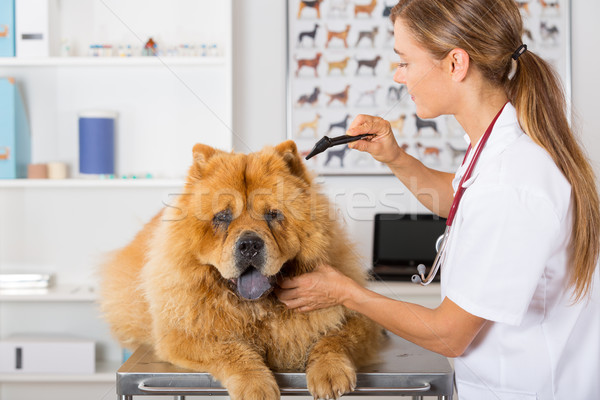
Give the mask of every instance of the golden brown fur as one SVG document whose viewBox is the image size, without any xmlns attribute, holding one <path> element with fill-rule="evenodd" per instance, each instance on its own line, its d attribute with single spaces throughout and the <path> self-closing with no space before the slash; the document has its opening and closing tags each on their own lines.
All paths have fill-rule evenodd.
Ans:
<svg viewBox="0 0 600 400">
<path fill-rule="evenodd" d="M 328 263 L 360 283 L 365 284 L 365 273 L 357 262 L 345 234 L 335 219 L 326 196 L 317 191 L 291 140 L 249 155 L 222 152 L 203 145 L 194 146 L 194 160 L 184 190 L 175 205 L 166 208 L 149 222 L 128 246 L 117 252 L 103 268 L 102 307 L 115 335 L 126 347 L 133 348 L 144 343 L 152 345 L 159 357 L 182 367 L 209 372 L 227 388 L 232 399 L 279 399 L 279 390 L 271 370 L 306 370 L 309 391 L 316 397 L 333 399 L 352 389 L 356 383 L 355 371 L 357 367 L 370 361 L 381 340 L 381 330 L 369 320 L 340 306 L 304 314 L 289 310 L 271 294 L 254 301 L 245 300 L 236 294 L 231 283 L 240 273 L 236 249 L 243 234 L 251 231 L 264 241 L 265 259 L 259 270 L 265 276 L 296 275 L 310 270 L 320 263 Z M 225 227 L 222 219 L 214 217 L 224 210 L 230 210 L 232 218 Z"/>
</svg>

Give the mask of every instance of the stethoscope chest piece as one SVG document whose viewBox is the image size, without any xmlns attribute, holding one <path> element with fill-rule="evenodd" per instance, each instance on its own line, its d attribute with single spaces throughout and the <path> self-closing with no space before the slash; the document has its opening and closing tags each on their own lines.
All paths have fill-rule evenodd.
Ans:
<svg viewBox="0 0 600 400">
<path fill-rule="evenodd" d="M 432 267 L 426 278 L 425 276 L 426 270 L 426 266 L 423 264 L 418 264 L 417 269 L 418 274 L 414 274 L 411 278 L 411 282 L 421 284 L 422 286 L 426 286 L 432 282 L 436 275 L 441 265 L 444 256 L 447 243 L 450 231 L 450 226 L 446 226 L 444 233 L 437 238 L 435 246 L 437 253 Z"/>
</svg>

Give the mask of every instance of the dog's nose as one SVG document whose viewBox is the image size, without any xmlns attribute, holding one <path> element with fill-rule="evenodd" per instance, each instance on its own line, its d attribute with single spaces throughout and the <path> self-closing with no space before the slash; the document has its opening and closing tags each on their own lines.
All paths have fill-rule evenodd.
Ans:
<svg viewBox="0 0 600 400">
<path fill-rule="evenodd" d="M 264 247 L 264 241 L 256 234 L 252 232 L 244 232 L 240 238 L 237 243 L 237 250 L 240 255 L 247 259 L 251 259 L 258 255 Z"/>
</svg>

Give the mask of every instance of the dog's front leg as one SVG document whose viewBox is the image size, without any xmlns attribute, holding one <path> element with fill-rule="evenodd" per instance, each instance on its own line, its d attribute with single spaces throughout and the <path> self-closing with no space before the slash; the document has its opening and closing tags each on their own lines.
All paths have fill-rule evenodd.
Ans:
<svg viewBox="0 0 600 400">
<path fill-rule="evenodd" d="M 352 359 L 348 353 L 348 349 L 340 342 L 340 338 L 336 336 L 325 336 L 316 343 L 310 354 L 306 369 L 306 376 L 308 389 L 314 398 L 323 399 L 337 399 L 344 394 L 354 390 L 356 383 L 356 368 Z"/>
<path fill-rule="evenodd" d="M 160 335 L 155 346 L 157 354 L 160 358 L 182 367 L 197 371 L 209 372 L 214 378 L 220 381 L 227 390 L 232 400 L 271 400 L 280 399 L 280 392 L 272 372 L 266 365 L 262 356 L 247 343 L 238 340 L 222 341 L 217 339 L 201 341 L 176 330 Z"/>
<path fill-rule="evenodd" d="M 318 340 L 311 350 L 308 359 L 306 369 L 306 378 L 309 391 L 315 398 L 324 399 L 337 399 L 345 393 L 353 391 L 356 385 L 356 365 L 364 365 L 373 359 L 382 341 L 383 336 L 381 328 L 365 317 L 355 314 L 348 317 L 344 326 L 340 329 L 330 333 Z"/>
</svg>

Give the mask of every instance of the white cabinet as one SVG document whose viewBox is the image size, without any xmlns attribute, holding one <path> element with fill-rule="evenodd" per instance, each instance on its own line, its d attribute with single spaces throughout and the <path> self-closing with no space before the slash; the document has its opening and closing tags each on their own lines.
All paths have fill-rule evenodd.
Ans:
<svg viewBox="0 0 600 400">
<path fill-rule="evenodd" d="M 111 337 L 108 327 L 101 318 L 97 303 L 98 267 L 107 253 L 125 245 L 150 218 L 179 193 L 192 158 L 192 145 L 199 141 L 228 151 L 232 146 L 232 1 L 176 0 L 166 2 L 159 0 L 48 0 L 58 13 L 50 23 L 51 33 L 67 39 L 77 54 L 61 58 L 59 48 L 50 48 L 50 58 L 0 58 L 0 76 L 14 77 L 22 91 L 31 127 L 33 163 L 60 161 L 69 163 L 71 180 L 0 180 L 0 272 L 46 272 L 55 275 L 55 287 L 42 294 L 9 294 L 0 291 L 0 339 L 18 333 L 61 334 L 91 339 L 96 342 L 97 366 L 95 375 L 22 375 L 0 374 L 0 399 L 53 399 L 114 398 L 114 373 L 121 362 L 121 348 Z M 117 175 L 153 175 L 153 179 L 120 179 L 110 180 L 82 179 L 78 174 L 78 113 L 92 108 L 117 111 L 115 156 Z M 164 54 L 158 57 L 87 57 L 87 47 L 94 43 L 142 47 L 151 36 L 163 50 L 181 45 L 217 44 L 219 54 L 213 56 Z"/>
</svg>

